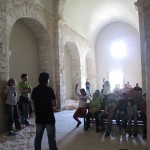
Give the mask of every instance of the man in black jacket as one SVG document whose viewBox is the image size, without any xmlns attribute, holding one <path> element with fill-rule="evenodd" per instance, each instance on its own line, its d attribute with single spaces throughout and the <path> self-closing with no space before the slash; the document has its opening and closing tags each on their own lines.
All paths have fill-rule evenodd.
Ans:
<svg viewBox="0 0 150 150">
<path fill-rule="evenodd" d="M 39 75 L 39 85 L 33 89 L 31 96 L 32 101 L 33 100 L 35 111 L 36 119 L 35 117 L 36 129 L 36 135 L 34 143 L 35 149 L 36 150 L 41 150 L 41 143 L 43 135 L 45 129 L 46 127 L 48 137 L 49 147 L 50 150 L 58 150 L 56 145 L 55 134 L 55 117 L 53 111 L 54 108 L 55 110 L 55 100 L 56 98 L 53 89 L 47 86 L 47 85 L 49 81 L 49 74 L 44 72 Z"/>
</svg>

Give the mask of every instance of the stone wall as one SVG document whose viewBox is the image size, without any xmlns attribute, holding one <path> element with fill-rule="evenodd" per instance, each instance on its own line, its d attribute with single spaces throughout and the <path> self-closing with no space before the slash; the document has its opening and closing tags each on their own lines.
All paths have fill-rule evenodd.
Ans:
<svg viewBox="0 0 150 150">
<path fill-rule="evenodd" d="M 88 58 L 88 62 L 93 65 L 92 68 L 92 73 L 88 73 L 86 65 L 86 53 L 92 49 L 93 49 L 89 42 L 83 37 L 77 33 L 64 23 L 62 14 L 65 4 L 65 0 L 56 0 L 54 5 L 54 9 L 55 15 L 45 9 L 34 0 L 10 0 L 8 1 L 4 0 L 0 0 L 0 35 L 4 35 L 0 37 L 0 119 L 1 117 L 0 126 L 0 134 L 6 130 L 6 122 L 4 112 L 4 103 L 2 100 L 2 96 L 3 88 L 7 81 L 9 77 L 9 58 L 11 54 L 11 50 L 9 48 L 9 40 L 12 29 L 16 21 L 20 20 L 23 23 L 30 28 L 37 42 L 38 53 L 39 61 L 39 73 L 43 71 L 49 72 L 51 76 L 51 80 L 50 84 L 54 89 L 56 93 L 57 101 L 57 107 L 61 109 L 65 108 L 66 102 L 66 91 L 64 82 L 65 78 L 64 61 L 64 50 L 67 43 L 74 43 L 69 49 L 76 49 L 76 51 L 72 51 L 72 56 L 77 56 L 73 60 L 74 73 L 73 82 L 74 84 L 72 85 L 74 88 L 76 83 L 79 83 L 79 88 L 85 87 L 85 83 L 87 76 L 91 80 L 92 77 L 92 85 L 96 86 L 95 85 L 95 78 L 93 81 L 93 76 L 95 76 L 95 67 L 94 56 Z M 78 65 L 80 61 L 80 66 Z M 78 61 L 78 64 L 75 62 Z"/>
<path fill-rule="evenodd" d="M 64 48 L 66 43 L 69 42 L 75 43 L 76 47 L 77 46 L 80 58 L 80 65 L 81 73 L 80 87 L 84 87 L 85 89 L 85 82 L 87 77 L 86 74 L 86 52 L 90 50 L 91 48 L 91 46 L 89 42 L 84 38 L 73 30 L 68 26 L 67 26 L 63 20 L 59 20 L 59 49 L 60 47 L 59 54 L 59 58 L 63 58 L 59 60 L 59 66 L 60 70 L 64 70 Z M 65 105 L 65 99 L 66 101 L 65 94 L 65 87 L 64 83 L 65 77 L 64 71 L 60 72 L 58 73 L 60 74 L 56 74 L 60 76 L 60 78 L 58 77 L 56 77 L 60 79 L 60 89 L 61 93 L 60 98 L 62 102 L 62 109 Z M 75 88 L 75 83 L 78 83 L 79 81 L 79 79 L 77 78 L 75 79 L 74 80 L 74 85 L 73 85 Z M 92 58 L 91 60 L 91 64 L 93 64 L 92 62 Z M 95 66 L 91 66 L 94 68 L 95 68 Z M 95 74 L 95 72 L 92 73 Z M 95 84 L 94 82 L 93 84 Z M 74 88 L 73 89 L 74 91 Z"/>
<path fill-rule="evenodd" d="M 0 49 L 0 119 L 1 117 L 0 126 L 0 133 L 6 131 L 5 119 L 6 117 L 4 110 L 4 103 L 2 100 L 2 94 L 4 85 L 6 85 L 7 80 L 9 77 L 9 57 L 11 53 L 9 49 L 9 39 L 13 26 L 17 20 L 21 19 L 21 21 L 27 25 L 32 31 L 37 40 L 37 44 L 39 55 L 39 72 L 44 71 L 45 71 L 51 74 L 52 80 L 51 79 L 51 84 L 56 90 L 55 83 L 55 59 L 54 46 L 53 48 L 54 42 L 54 16 L 39 5 L 33 2 L 33 0 L 10 0 L 8 1 L 4 0 L 0 0 L 0 36 Z"/>
</svg>

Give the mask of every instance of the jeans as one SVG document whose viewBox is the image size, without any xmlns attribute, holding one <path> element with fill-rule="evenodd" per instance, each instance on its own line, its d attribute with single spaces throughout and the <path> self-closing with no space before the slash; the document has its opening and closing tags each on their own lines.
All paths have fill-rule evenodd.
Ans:
<svg viewBox="0 0 150 150">
<path fill-rule="evenodd" d="M 100 113 L 100 111 L 98 111 L 93 114 L 90 112 L 88 112 L 86 116 L 87 126 L 90 127 L 90 118 L 94 117 L 96 121 L 96 127 L 99 128 L 99 118 L 98 117 Z"/>
<path fill-rule="evenodd" d="M 126 129 L 127 125 L 127 122 L 128 118 L 125 111 L 119 111 L 116 115 L 116 120 L 117 126 L 121 129 Z M 121 123 L 120 121 L 121 119 Z"/>
<path fill-rule="evenodd" d="M 41 143 L 43 135 L 45 128 L 46 128 L 48 138 L 49 148 L 51 150 L 58 150 L 56 145 L 55 134 L 55 124 L 36 124 L 36 135 L 34 143 L 35 149 L 36 150 L 41 150 Z"/>
<path fill-rule="evenodd" d="M 21 119 L 21 123 L 27 125 L 29 124 L 29 119 L 28 121 L 29 117 L 29 110 L 30 102 L 28 98 L 21 96 L 20 97 L 18 107 L 19 107 Z"/>
<path fill-rule="evenodd" d="M 132 116 L 132 117 L 128 119 L 128 133 L 131 134 L 133 132 L 131 130 L 132 120 L 134 120 L 134 134 L 137 134 L 138 128 L 137 121 L 137 117 L 136 116 Z"/>
<path fill-rule="evenodd" d="M 106 130 L 107 132 L 111 132 L 112 122 L 113 119 L 116 113 L 117 112 L 113 112 L 107 115 L 105 111 L 99 114 L 99 123 L 101 128 L 105 128 L 103 119 L 106 118 L 108 118 L 108 121 Z"/>
<path fill-rule="evenodd" d="M 28 121 L 29 117 L 29 103 L 23 102 L 22 103 L 22 110 L 20 110 L 21 119 L 21 123 L 27 125 L 29 124 L 29 119 Z"/>
<path fill-rule="evenodd" d="M 14 106 L 6 104 L 5 107 L 6 107 L 7 115 L 7 123 L 8 129 L 10 132 L 13 128 L 13 123 L 15 123 L 16 130 L 17 129 L 19 129 L 21 125 L 21 123 L 19 117 L 18 109 L 17 105 L 14 105 Z"/>
</svg>

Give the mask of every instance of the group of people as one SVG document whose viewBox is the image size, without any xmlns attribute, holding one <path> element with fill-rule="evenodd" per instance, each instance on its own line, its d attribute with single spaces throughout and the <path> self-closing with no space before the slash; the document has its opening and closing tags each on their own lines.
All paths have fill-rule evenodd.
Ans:
<svg viewBox="0 0 150 150">
<path fill-rule="evenodd" d="M 17 84 L 15 79 L 12 78 L 8 80 L 7 85 L 8 86 L 4 89 L 3 96 L 4 101 L 7 115 L 7 119 L 8 135 L 11 136 L 16 135 L 16 130 L 21 130 L 23 128 L 30 125 L 29 118 L 29 116 L 32 111 L 31 104 L 32 99 L 35 113 L 36 133 L 34 145 L 35 146 L 35 150 L 41 150 L 41 143 L 43 135 L 43 134 L 46 127 L 47 132 L 49 147 L 52 150 L 58 150 L 57 145 L 56 147 L 55 132 L 55 119 L 53 111 L 57 110 L 56 109 L 56 103 L 55 99 L 56 99 L 54 92 L 52 88 L 48 87 L 49 79 L 49 74 L 45 72 L 41 72 L 39 76 L 39 85 L 36 87 L 32 89 L 30 84 L 28 82 L 28 75 L 26 74 L 22 74 L 21 77 L 22 81 Z M 16 129 L 15 131 L 13 127 L 13 123 L 14 124 Z M 19 100 L 17 100 L 17 97 L 19 97 Z"/>
<path fill-rule="evenodd" d="M 7 119 L 8 135 L 10 135 L 11 136 L 16 134 L 13 129 L 13 122 L 15 125 L 15 127 L 18 131 L 26 126 L 30 125 L 29 120 L 29 116 L 31 111 L 32 112 L 30 96 L 32 90 L 31 86 L 28 82 L 28 75 L 26 74 L 22 74 L 21 77 L 22 81 L 17 85 L 16 80 L 12 78 L 8 80 L 6 88 L 4 89 L 3 98 L 5 102 L 5 106 L 7 115 Z M 16 100 L 19 98 L 17 98 L 20 93 L 19 100 Z M 18 109 L 19 107 L 19 111 Z"/>
<path fill-rule="evenodd" d="M 114 118 L 121 134 L 125 134 L 128 133 L 130 137 L 132 135 L 136 137 L 138 133 L 138 115 L 140 115 L 140 117 L 143 122 L 143 138 L 145 139 L 147 136 L 147 128 L 146 124 L 147 120 L 146 109 L 146 93 L 142 93 L 142 89 L 138 86 L 138 82 L 134 88 L 128 86 L 129 82 L 128 82 L 127 86 L 123 87 L 126 89 L 128 88 L 128 90 L 121 89 L 117 87 L 116 88 L 118 89 L 114 89 L 111 93 L 109 81 L 105 81 L 101 93 L 97 90 L 94 92 L 92 97 L 83 89 L 80 90 L 80 93 L 77 93 L 77 89 L 78 85 L 76 85 L 75 91 L 80 100 L 79 101 L 79 105 L 73 116 L 73 117 L 77 122 L 77 127 L 81 124 L 80 120 L 79 120 L 77 115 L 82 114 L 86 115 L 86 123 L 85 130 L 88 130 L 90 127 L 90 120 L 91 118 L 95 118 L 96 124 L 96 132 L 100 132 L 106 130 L 105 135 L 105 137 L 109 136 L 111 132 L 112 125 L 112 121 Z M 137 95 L 141 95 L 141 100 L 137 102 Z M 107 127 L 104 123 L 104 119 L 107 118 Z M 132 122 L 134 123 L 133 128 L 133 132 L 132 129 Z M 89 100 L 89 103 L 87 103 L 87 100 Z"/>
</svg>

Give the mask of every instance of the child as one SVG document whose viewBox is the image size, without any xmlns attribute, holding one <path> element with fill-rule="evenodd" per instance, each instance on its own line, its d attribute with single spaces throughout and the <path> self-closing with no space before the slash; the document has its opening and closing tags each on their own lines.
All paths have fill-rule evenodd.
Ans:
<svg viewBox="0 0 150 150">
<path fill-rule="evenodd" d="M 76 127 L 80 127 L 78 126 L 82 123 L 81 122 L 78 118 L 78 116 L 79 114 L 86 115 L 87 109 L 87 99 L 91 100 L 86 94 L 86 93 L 85 89 L 80 89 L 80 93 L 82 94 L 78 94 L 77 91 L 78 84 L 76 84 L 75 91 L 76 95 L 80 98 L 78 107 L 73 116 L 74 119 L 78 122 L 76 126 Z"/>
<path fill-rule="evenodd" d="M 101 104 L 98 98 L 98 93 L 94 92 L 96 93 L 93 93 L 92 101 L 90 101 L 89 106 L 89 111 L 86 116 L 87 125 L 86 126 L 85 130 L 87 130 L 90 126 L 90 118 L 93 117 L 95 118 L 96 122 L 96 132 L 99 132 L 99 122 L 98 118 L 100 111 Z"/>
<path fill-rule="evenodd" d="M 16 82 L 15 80 L 11 78 L 11 80 L 10 78 L 7 84 L 7 87 L 4 92 L 4 97 L 6 109 L 7 115 L 7 124 L 9 133 L 7 134 L 10 136 L 15 135 L 14 131 L 13 130 L 13 121 L 15 124 L 15 126 L 17 130 L 21 129 L 21 123 L 19 117 L 18 109 L 17 104 L 17 97 Z"/>
<path fill-rule="evenodd" d="M 21 117 L 21 121 L 22 125 L 26 125 L 26 126 L 30 125 L 29 120 L 29 115 L 30 111 L 29 113 L 30 109 L 29 111 L 31 104 L 30 95 L 32 90 L 31 87 L 31 86 L 28 82 L 28 75 L 26 74 L 22 74 L 21 77 L 22 81 L 18 84 L 18 87 L 20 91 L 20 95 L 21 93 L 19 100 L 19 108 Z"/>
<path fill-rule="evenodd" d="M 86 91 L 87 95 L 91 97 L 91 88 L 89 80 L 87 78 L 86 83 Z"/>
<path fill-rule="evenodd" d="M 134 120 L 134 135 L 136 138 L 137 134 L 137 129 L 138 131 L 137 127 L 138 129 L 137 124 L 137 107 L 134 102 L 132 98 L 129 98 L 128 101 L 127 109 L 128 121 L 128 132 L 130 137 L 132 135 L 131 128 L 132 120 Z"/>
<path fill-rule="evenodd" d="M 127 118 L 127 95 L 125 92 L 121 94 L 121 98 L 118 103 L 117 109 L 116 120 L 117 125 L 119 128 L 119 132 L 123 134 L 126 134 Z"/>
<path fill-rule="evenodd" d="M 106 116 L 108 119 L 108 121 L 106 130 L 105 137 L 111 136 L 110 135 L 112 124 L 112 120 L 114 117 L 116 113 L 116 109 L 118 104 L 116 100 L 114 99 L 114 95 L 115 94 L 111 93 L 108 95 L 108 99 L 105 106 L 105 110 L 103 112 L 99 114 L 99 123 L 101 127 L 100 131 L 104 131 L 105 129 L 104 122 L 103 120 Z"/>
</svg>

